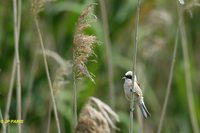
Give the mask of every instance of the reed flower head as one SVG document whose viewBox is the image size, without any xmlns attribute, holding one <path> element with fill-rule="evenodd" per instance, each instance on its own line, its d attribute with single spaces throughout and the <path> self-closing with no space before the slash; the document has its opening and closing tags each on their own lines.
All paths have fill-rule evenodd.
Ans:
<svg viewBox="0 0 200 133">
<path fill-rule="evenodd" d="M 65 79 L 70 76 L 72 72 L 72 66 L 71 62 L 64 59 L 59 55 L 55 52 L 49 50 L 45 50 L 45 54 L 49 57 L 50 57 L 56 61 L 59 66 L 58 67 L 55 72 L 55 74 L 53 82 L 53 87 L 54 95 L 56 95 L 58 91 L 59 90 L 64 87 L 64 85 L 68 84 L 70 82 Z M 42 53 L 41 51 L 38 52 Z"/>
<path fill-rule="evenodd" d="M 31 5 L 31 11 L 34 17 L 36 17 L 38 13 L 42 11 L 44 6 L 44 1 L 42 0 L 32 0 Z"/>
<path fill-rule="evenodd" d="M 111 131 L 111 129 L 119 129 L 115 126 L 114 122 L 119 121 L 119 119 L 117 115 L 108 105 L 104 103 L 100 100 L 94 97 L 90 97 L 88 101 L 81 111 L 77 127 L 76 128 L 76 133 L 110 133 Z"/>
<path fill-rule="evenodd" d="M 87 8 L 83 10 L 79 17 L 76 27 L 75 32 L 74 39 L 73 43 L 74 43 L 73 49 L 74 59 L 74 70 L 76 78 L 80 78 L 84 76 L 88 77 L 93 81 L 92 75 L 91 74 L 88 70 L 86 64 L 88 60 L 89 57 L 94 54 L 93 47 L 94 49 L 94 45 L 96 42 L 96 36 L 90 35 L 86 35 L 84 32 L 85 29 L 91 27 L 91 24 L 92 20 L 96 19 L 96 17 L 93 13 L 94 8 L 94 4 L 90 4 L 90 5 L 86 7 Z"/>
<path fill-rule="evenodd" d="M 44 4 L 47 2 L 52 2 L 56 0 L 32 0 L 31 3 L 31 11 L 34 17 L 37 17 L 37 14 L 43 10 L 44 8 Z"/>
</svg>

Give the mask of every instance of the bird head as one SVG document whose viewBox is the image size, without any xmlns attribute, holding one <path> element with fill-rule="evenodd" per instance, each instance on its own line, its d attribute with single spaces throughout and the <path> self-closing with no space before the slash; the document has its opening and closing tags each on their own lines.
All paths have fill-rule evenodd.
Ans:
<svg viewBox="0 0 200 133">
<path fill-rule="evenodd" d="M 132 80 L 133 76 L 133 75 L 132 71 L 127 71 L 129 72 L 126 72 L 124 77 L 121 79 L 126 79 L 124 80 L 128 79 Z M 137 81 L 136 75 L 134 75 L 134 81 Z"/>
</svg>

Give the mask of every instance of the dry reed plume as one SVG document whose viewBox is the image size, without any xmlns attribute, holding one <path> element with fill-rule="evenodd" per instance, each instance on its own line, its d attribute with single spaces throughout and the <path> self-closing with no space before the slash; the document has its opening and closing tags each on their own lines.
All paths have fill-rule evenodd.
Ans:
<svg viewBox="0 0 200 133">
<path fill-rule="evenodd" d="M 76 127 L 77 123 L 77 79 L 80 79 L 85 76 L 89 78 L 93 83 L 94 81 L 92 75 L 88 70 L 86 64 L 88 62 L 88 58 L 92 55 L 94 54 L 93 47 L 94 49 L 94 45 L 96 42 L 96 36 L 91 35 L 87 35 L 83 32 L 88 28 L 91 27 L 91 22 L 95 20 L 96 18 L 96 17 L 93 13 L 94 8 L 94 4 L 90 4 L 82 11 L 79 17 L 76 25 L 73 43 L 73 69 L 74 93 L 74 128 Z"/>
<path fill-rule="evenodd" d="M 44 1 L 42 0 L 32 0 L 31 5 L 31 11 L 34 17 L 37 17 L 37 14 L 43 10 L 44 6 Z"/>
<path fill-rule="evenodd" d="M 114 123 L 119 121 L 118 115 L 106 104 L 104 103 L 100 100 L 94 97 L 90 97 L 88 101 L 81 111 L 80 116 L 77 127 L 76 128 L 76 133 L 110 133 L 111 131 L 111 129 L 118 129 L 115 125 Z"/>
<path fill-rule="evenodd" d="M 53 83 L 53 89 L 55 97 L 56 95 L 60 89 L 62 89 L 64 86 L 65 85 L 69 83 L 70 82 L 65 79 L 68 77 L 69 77 L 72 71 L 72 64 L 70 63 L 71 62 L 64 59 L 56 53 L 52 51 L 48 50 L 45 50 L 45 54 L 53 59 L 58 63 L 59 67 L 56 69 L 54 78 Z"/>
<path fill-rule="evenodd" d="M 34 17 L 37 17 L 37 14 L 41 12 L 44 8 L 44 4 L 47 2 L 52 2 L 57 0 L 32 0 L 31 3 L 31 11 Z"/>
<path fill-rule="evenodd" d="M 74 65 L 75 77 L 78 79 L 84 76 L 88 77 L 89 78 L 93 81 L 94 81 L 91 74 L 88 70 L 86 66 L 86 64 L 88 60 L 89 57 L 94 54 L 93 47 L 94 49 L 94 45 L 96 42 L 96 36 L 90 35 L 86 35 L 84 32 L 84 30 L 90 27 L 91 27 L 91 22 L 96 19 L 96 17 L 93 13 L 94 8 L 94 4 L 89 4 L 91 5 L 87 6 L 85 10 L 83 10 L 79 17 L 76 27 L 75 32 L 74 39 L 73 43 L 74 43 L 73 49 L 74 57 Z"/>
</svg>

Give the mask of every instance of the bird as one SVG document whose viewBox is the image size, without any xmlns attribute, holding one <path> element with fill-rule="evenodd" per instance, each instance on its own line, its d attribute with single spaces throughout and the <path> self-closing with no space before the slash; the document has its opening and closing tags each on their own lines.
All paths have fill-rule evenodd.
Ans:
<svg viewBox="0 0 200 133">
<path fill-rule="evenodd" d="M 135 74 L 134 75 L 134 86 L 133 84 L 132 85 L 133 72 L 131 71 L 127 71 L 129 72 L 126 72 L 124 77 L 121 79 L 124 79 L 124 83 L 123 88 L 124 86 L 124 91 L 126 99 L 130 101 L 131 99 L 131 91 L 133 91 L 134 95 L 134 103 L 139 106 L 140 109 L 145 119 L 151 116 L 151 115 L 147 109 L 145 105 L 142 91 L 140 87 L 140 85 Z M 133 85 L 134 87 L 133 89 Z"/>
</svg>

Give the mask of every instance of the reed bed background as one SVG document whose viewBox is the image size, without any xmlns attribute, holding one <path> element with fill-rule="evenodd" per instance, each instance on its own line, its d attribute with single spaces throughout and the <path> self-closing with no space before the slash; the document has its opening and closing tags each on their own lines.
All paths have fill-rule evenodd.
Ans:
<svg viewBox="0 0 200 133">
<path fill-rule="evenodd" d="M 20 1 L 22 0 L 4 1 L 0 2 L 0 120 L 15 119 L 20 119 L 24 120 L 24 124 L 10 124 L 0 123 L 0 128 L 1 132 L 28 132 L 32 133 L 39 132 L 57 132 L 68 133 L 75 132 L 82 133 L 86 132 L 125 133 L 129 132 L 129 118 L 130 104 L 125 98 L 123 90 L 123 82 L 122 78 L 126 71 L 134 69 L 137 75 L 138 80 L 143 90 L 145 102 L 151 114 L 150 118 L 144 120 L 137 108 L 134 111 L 132 125 L 133 132 L 156 133 L 178 132 L 183 133 L 200 133 L 200 81 L 200 44 L 200 19 L 199 15 L 200 11 L 198 0 L 185 1 L 181 0 L 174 1 L 174 0 L 165 1 L 157 0 L 140 1 L 140 6 L 139 15 L 137 18 L 137 0 L 131 0 L 108 1 L 74 0 L 50 0 L 44 1 L 40 0 Z M 137 61 L 133 61 L 133 56 L 137 57 Z M 87 129 L 87 125 L 93 125 L 93 127 Z M 138 40 L 134 37 L 137 32 Z"/>
</svg>

